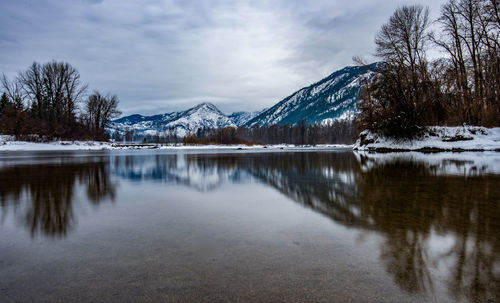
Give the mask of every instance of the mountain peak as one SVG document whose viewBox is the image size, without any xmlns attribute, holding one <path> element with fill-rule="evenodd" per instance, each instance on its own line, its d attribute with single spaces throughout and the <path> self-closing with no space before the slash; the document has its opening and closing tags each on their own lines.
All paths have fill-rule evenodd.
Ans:
<svg viewBox="0 0 500 303">
<path fill-rule="evenodd" d="M 177 135 L 182 137 L 190 133 L 194 133 L 200 128 L 218 128 L 223 127 L 234 126 L 236 125 L 213 104 L 208 102 L 203 102 L 185 111 L 152 116 L 146 116 L 134 115 L 114 120 L 111 128 L 115 129 L 121 132 L 127 129 L 133 129 L 138 133 L 146 135 L 153 134 L 175 131 Z"/>
<path fill-rule="evenodd" d="M 219 111 L 219 110 L 213 103 L 207 102 L 203 102 L 201 103 L 200 103 L 191 108 L 192 109 L 198 109 L 205 108 L 207 109 Z"/>
<path fill-rule="evenodd" d="M 218 115 L 225 115 L 212 103 L 208 102 L 205 102 L 198 104 L 185 111 L 186 114 L 192 114 L 198 112 L 210 113 L 214 113 Z"/>
<path fill-rule="evenodd" d="M 325 78 L 309 86 L 303 88 L 279 102 L 272 107 L 258 112 L 236 112 L 226 116 L 213 104 L 209 102 L 202 102 L 185 111 L 175 112 L 152 116 L 133 115 L 115 120 L 109 128 L 111 132 L 116 131 L 123 132 L 128 129 L 133 129 L 142 134 L 155 134 L 175 130 L 178 136 L 183 136 L 187 134 L 196 132 L 198 128 L 215 128 L 242 125 L 250 126 L 257 125 L 266 126 L 274 124 L 294 124 L 303 119 L 309 124 L 318 123 L 326 123 L 351 117 L 356 115 L 358 98 L 361 87 L 371 76 L 373 71 L 377 69 L 380 65 L 376 63 L 365 66 L 350 66 L 334 72 Z"/>
</svg>

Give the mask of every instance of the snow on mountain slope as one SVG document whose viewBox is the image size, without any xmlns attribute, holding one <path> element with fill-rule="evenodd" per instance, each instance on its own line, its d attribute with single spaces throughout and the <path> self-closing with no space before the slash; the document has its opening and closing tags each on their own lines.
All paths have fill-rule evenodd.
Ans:
<svg viewBox="0 0 500 303">
<path fill-rule="evenodd" d="M 148 135 L 152 135 L 158 133 L 171 132 L 175 132 L 178 136 L 182 137 L 190 133 L 194 133 L 200 128 L 218 128 L 222 127 L 235 126 L 231 119 L 225 115 L 214 105 L 210 103 L 202 103 L 185 111 L 169 113 L 151 116 L 133 115 L 114 120 L 107 129 L 111 132 L 117 131 L 122 132 L 126 131 L 127 129 L 134 130 L 139 134 Z"/>
<path fill-rule="evenodd" d="M 338 120 L 353 119 L 357 113 L 357 104 L 360 90 L 363 85 L 373 74 L 376 64 L 366 66 L 358 67 L 347 67 L 334 73 L 322 80 L 298 91 L 270 108 L 255 112 L 236 112 L 226 116 L 214 105 L 210 103 L 202 103 L 185 111 L 169 113 L 151 116 L 131 115 L 112 121 L 106 130 L 111 133 L 117 131 L 123 134 L 127 129 L 135 130 L 137 135 L 152 135 L 170 133 L 182 137 L 187 134 L 196 132 L 200 128 L 216 128 L 232 126 L 251 126 L 258 125 L 265 126 L 275 124 L 294 124 L 303 119 L 309 124 L 318 123 L 326 124 Z"/>
<path fill-rule="evenodd" d="M 316 83 L 302 89 L 291 95 L 247 122 L 246 126 L 261 125 L 284 124 L 296 124 L 298 121 L 303 120 L 310 124 L 317 123 L 323 123 L 340 119 L 345 119 L 349 117 L 354 117 L 357 112 L 356 106 L 360 90 L 362 86 L 371 76 L 377 64 L 375 64 L 359 67 L 347 67 L 341 70 L 335 72 L 326 78 Z"/>
<path fill-rule="evenodd" d="M 186 111 L 172 117 L 168 121 L 165 125 L 167 129 L 172 128 L 177 130 L 179 136 L 184 136 L 189 133 L 194 132 L 200 128 L 218 128 L 232 126 L 236 125 L 214 105 L 210 103 L 202 103 Z"/>
<path fill-rule="evenodd" d="M 255 117 L 261 113 L 263 111 L 257 111 L 255 112 L 235 112 L 229 115 L 228 117 L 235 125 L 240 126 L 246 124 L 247 122 Z"/>
</svg>

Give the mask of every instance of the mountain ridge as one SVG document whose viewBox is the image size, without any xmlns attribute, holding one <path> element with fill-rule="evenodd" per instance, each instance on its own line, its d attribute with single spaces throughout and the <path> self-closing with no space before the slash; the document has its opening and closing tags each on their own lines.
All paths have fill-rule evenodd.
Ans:
<svg viewBox="0 0 500 303">
<path fill-rule="evenodd" d="M 164 132 L 175 132 L 177 136 L 182 137 L 190 133 L 194 133 L 200 128 L 214 128 L 234 126 L 266 126 L 274 124 L 296 124 L 303 119 L 307 124 L 322 123 L 328 123 L 337 120 L 350 119 L 358 113 L 356 107 L 359 97 L 359 93 L 363 85 L 371 76 L 377 65 L 377 63 L 363 66 L 349 66 L 334 72 L 321 80 L 298 90 L 269 108 L 254 112 L 236 112 L 226 115 L 219 110 L 215 105 L 209 102 L 204 102 L 182 111 L 146 116 L 135 114 L 123 117 L 112 121 L 108 127 L 110 133 L 117 131 L 122 133 L 128 129 L 132 129 L 142 135 L 152 135 Z"/>
<path fill-rule="evenodd" d="M 346 114 L 351 113 L 354 117 L 357 112 L 356 104 L 358 100 L 361 87 L 371 76 L 377 65 L 375 62 L 374 64 L 362 66 L 349 66 L 335 72 L 319 81 L 297 91 L 274 105 L 256 117 L 246 123 L 247 126 L 261 125 L 265 126 L 273 124 L 296 124 L 299 120 L 304 120 L 309 124 L 345 119 Z"/>
<path fill-rule="evenodd" d="M 147 116 L 136 114 L 120 118 L 112 121 L 107 130 L 112 133 L 116 131 L 122 133 L 130 129 L 135 131 L 143 135 L 153 135 L 164 132 L 175 132 L 176 135 L 182 137 L 190 133 L 196 132 L 200 128 L 204 127 L 209 128 L 216 128 L 233 126 L 237 126 L 213 104 L 208 102 L 203 102 L 184 111 L 167 113 L 157 115 Z"/>
</svg>

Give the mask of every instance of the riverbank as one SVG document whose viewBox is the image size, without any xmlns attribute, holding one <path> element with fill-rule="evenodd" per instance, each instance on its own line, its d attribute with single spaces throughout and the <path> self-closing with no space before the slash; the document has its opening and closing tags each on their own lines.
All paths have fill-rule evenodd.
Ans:
<svg viewBox="0 0 500 303">
<path fill-rule="evenodd" d="M 354 146 L 355 150 L 382 152 L 391 151 L 419 151 L 428 152 L 451 151 L 500 151 L 500 128 L 490 128 L 470 126 L 464 126 L 460 127 L 429 127 L 422 137 L 410 140 L 391 138 L 367 131 L 362 132 Z"/>
<path fill-rule="evenodd" d="M 464 126 L 460 127 L 429 127 L 421 138 L 407 140 L 390 138 L 367 131 L 363 131 L 354 145 L 329 144 L 310 146 L 298 146 L 289 144 L 267 145 L 193 145 L 171 144 L 148 144 L 84 141 L 68 141 L 34 142 L 16 141 L 13 136 L 0 135 L 0 151 L 50 151 L 95 150 L 155 149 L 164 150 L 206 150 L 213 149 L 236 150 L 258 150 L 267 149 L 271 150 L 302 149 L 319 149 L 317 150 L 344 148 L 351 148 L 355 150 L 377 152 L 414 151 L 426 152 L 463 151 L 500 151 L 500 128 L 492 128 Z"/>
<path fill-rule="evenodd" d="M 100 150 L 113 149 L 113 144 L 108 142 L 88 141 L 62 141 L 40 142 L 17 141 L 13 136 L 0 135 L 0 151 L 61 151 L 84 150 Z"/>
<path fill-rule="evenodd" d="M 0 135 L 0 152 L 19 151 L 57 151 L 102 150 L 133 150 L 137 149 L 178 150 L 208 150 L 212 149 L 221 150 L 266 150 L 311 149 L 325 149 L 344 148 L 349 149 L 353 147 L 352 145 L 330 144 L 311 146 L 299 146 L 287 144 L 273 145 L 193 145 L 171 144 L 146 144 L 124 143 L 103 142 L 93 141 L 64 141 L 42 142 L 33 142 L 17 141 L 11 136 L 6 136 Z"/>
</svg>

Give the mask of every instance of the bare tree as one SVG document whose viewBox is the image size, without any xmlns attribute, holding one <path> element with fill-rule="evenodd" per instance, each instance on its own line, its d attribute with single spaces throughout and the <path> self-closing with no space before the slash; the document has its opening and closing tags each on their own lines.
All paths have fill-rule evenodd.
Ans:
<svg viewBox="0 0 500 303">
<path fill-rule="evenodd" d="M 103 96 L 97 91 L 86 100 L 82 109 L 81 104 L 84 99 L 88 86 L 82 82 L 79 72 L 68 63 L 53 61 L 44 64 L 34 63 L 27 69 L 19 73 L 13 82 L 9 81 L 4 74 L 0 81 L 8 101 L 13 102 L 17 107 L 9 106 L 9 115 L 3 115 L 0 127 L 0 132 L 11 133 L 15 131 L 16 135 L 38 134 L 42 138 L 48 139 L 55 138 L 80 139 L 92 137 L 96 139 L 107 139 L 104 129 L 109 120 L 121 113 L 117 110 L 118 100 L 116 96 Z M 77 118 L 77 112 L 83 109 L 81 116 Z M 18 125 L 24 125 L 22 131 Z"/>
<path fill-rule="evenodd" d="M 426 125 L 459 125 L 464 123 L 477 125 L 494 126 L 500 125 L 500 0 L 448 0 L 442 7 L 440 17 L 435 21 L 439 26 L 439 32 L 428 36 L 429 12 L 421 6 L 405 6 L 398 8 L 378 33 L 375 40 L 377 48 L 376 55 L 383 61 L 372 80 L 362 91 L 358 121 L 361 128 L 396 136 L 414 136 Z M 433 45 L 444 51 L 445 57 L 428 62 L 426 58 L 426 50 L 429 45 L 428 41 L 432 41 Z"/>
<path fill-rule="evenodd" d="M 24 108 L 24 96 L 22 90 L 22 84 L 16 79 L 13 81 L 9 81 L 7 77 L 4 75 L 2 75 L 1 82 L 1 84 L 3 88 L 5 93 L 10 101 L 14 103 L 15 107 L 19 110 L 23 110 Z"/>
<path fill-rule="evenodd" d="M 437 37 L 433 35 L 433 42 L 440 47 L 445 50 L 449 58 L 451 64 L 448 73 L 452 75 L 452 83 L 448 83 L 449 90 L 448 93 L 454 94 L 452 101 L 458 101 L 457 104 L 451 104 L 452 108 L 460 109 L 461 120 L 467 121 L 470 112 L 471 96 L 471 88 L 468 82 L 468 72 L 466 67 L 465 48 L 463 40 L 462 27 L 460 23 L 459 9 L 456 0 L 452 0 L 442 6 L 441 15 L 437 21 L 441 28 L 441 35 Z"/>
<path fill-rule="evenodd" d="M 383 26 L 376 36 L 376 55 L 384 62 L 379 67 L 373 80 L 361 94 L 362 101 L 360 105 L 362 112 L 358 120 L 362 126 L 391 135 L 404 137 L 413 136 L 420 131 L 426 122 L 427 114 L 432 111 L 433 103 L 438 97 L 436 93 L 436 85 L 432 80 L 429 74 L 426 53 L 429 40 L 428 30 L 429 24 L 429 9 L 419 5 L 399 7 L 390 18 L 388 23 Z"/>
<path fill-rule="evenodd" d="M 499 90 L 500 84 L 500 66 L 499 53 L 500 49 L 499 38 L 500 34 L 499 11 L 499 0 L 450 0 L 442 6 L 441 17 L 437 20 L 442 34 L 433 38 L 434 43 L 444 50 L 450 63 L 448 70 L 452 81 L 446 85 L 449 91 L 452 109 L 461 116 L 461 121 L 472 124 L 488 124 L 495 123 L 493 120 L 497 119 L 496 124 L 500 122 Z"/>
<path fill-rule="evenodd" d="M 476 98 L 483 98 L 483 80 L 481 50 L 483 40 L 485 37 L 485 33 L 480 25 L 481 10 L 480 6 L 481 0 L 461 0 L 457 3 L 458 7 L 457 12 L 463 21 L 459 24 L 462 28 L 463 40 L 469 55 L 473 67 L 474 87 L 474 93 Z"/>
<path fill-rule="evenodd" d="M 485 69 L 484 73 L 485 77 L 484 85 L 485 87 L 484 94 L 486 106 L 485 111 L 490 117 L 485 118 L 493 125 L 500 125 L 500 1 L 496 0 L 482 0 L 483 5 L 482 10 L 482 26 L 485 33 L 485 37 L 486 51 L 484 56 L 485 65 L 484 63 Z"/>
<path fill-rule="evenodd" d="M 42 65 L 35 62 L 25 71 L 19 74 L 18 80 L 21 84 L 26 97 L 31 104 L 31 110 L 34 117 L 48 121 L 53 124 L 58 123 L 63 123 L 65 124 L 74 122 L 77 105 L 81 100 L 87 89 L 87 85 L 82 83 L 79 72 L 68 63 L 53 61 Z"/>
<path fill-rule="evenodd" d="M 390 63 L 394 63 L 400 66 L 405 66 L 414 71 L 422 64 L 426 64 L 425 57 L 425 49 L 428 39 L 428 35 L 427 31 L 429 26 L 429 9 L 419 5 L 405 6 L 398 8 L 390 18 L 388 23 L 383 25 L 376 37 L 375 42 L 377 46 L 376 55 L 385 61 Z"/>
<path fill-rule="evenodd" d="M 103 95 L 96 90 L 94 93 L 90 95 L 86 101 L 85 107 L 87 124 L 93 134 L 96 138 L 101 138 L 104 134 L 106 125 L 110 122 L 110 120 L 120 115 L 121 113 L 117 108 L 119 103 L 118 99 L 116 95 Z"/>
</svg>

